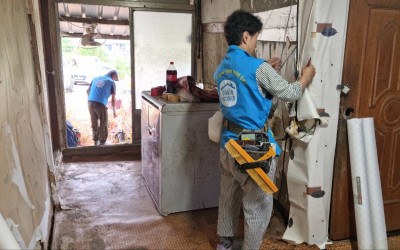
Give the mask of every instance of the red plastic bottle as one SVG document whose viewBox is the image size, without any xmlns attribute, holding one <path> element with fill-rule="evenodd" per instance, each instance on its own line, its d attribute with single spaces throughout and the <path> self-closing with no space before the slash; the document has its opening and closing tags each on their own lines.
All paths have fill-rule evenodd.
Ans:
<svg viewBox="0 0 400 250">
<path fill-rule="evenodd" d="M 166 72 L 166 92 L 169 93 L 174 93 L 176 92 L 177 82 L 177 71 L 175 67 L 174 66 L 174 62 L 170 62 L 170 64 Z"/>
</svg>

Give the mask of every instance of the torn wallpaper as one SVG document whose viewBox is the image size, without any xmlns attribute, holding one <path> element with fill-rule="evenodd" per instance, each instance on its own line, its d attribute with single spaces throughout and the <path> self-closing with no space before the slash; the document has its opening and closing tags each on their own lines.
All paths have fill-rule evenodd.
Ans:
<svg viewBox="0 0 400 250">
<path fill-rule="evenodd" d="M 314 244 L 323 249 L 329 241 L 328 233 L 333 171 L 340 98 L 340 91 L 335 88 L 341 81 L 349 1 L 319 0 L 299 1 L 298 11 L 299 70 L 310 60 L 316 69 L 316 75 L 303 96 L 297 103 L 297 120 L 302 121 L 299 126 L 306 124 L 311 124 L 311 129 L 306 130 L 307 140 L 294 139 L 290 154 L 287 176 L 290 210 L 288 225 L 283 237 L 286 241 L 298 244 L 305 242 L 310 245 Z"/>
</svg>

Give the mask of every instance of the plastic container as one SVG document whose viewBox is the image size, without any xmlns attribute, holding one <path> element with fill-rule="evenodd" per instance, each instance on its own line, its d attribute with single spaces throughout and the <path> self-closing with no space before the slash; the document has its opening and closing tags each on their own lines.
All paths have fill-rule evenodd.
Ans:
<svg viewBox="0 0 400 250">
<path fill-rule="evenodd" d="M 177 71 L 174 65 L 174 62 L 171 61 L 169 66 L 166 71 L 166 92 L 169 93 L 174 93 L 175 95 L 177 84 Z"/>
</svg>

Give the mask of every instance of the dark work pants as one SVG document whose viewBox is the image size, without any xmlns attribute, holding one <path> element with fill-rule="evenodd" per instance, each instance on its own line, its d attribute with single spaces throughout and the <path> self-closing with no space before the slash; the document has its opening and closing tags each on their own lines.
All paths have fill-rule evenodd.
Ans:
<svg viewBox="0 0 400 250">
<path fill-rule="evenodd" d="M 90 101 L 89 100 L 88 106 L 91 119 L 92 137 L 92 138 L 95 142 L 100 140 L 100 144 L 104 144 L 106 140 L 108 135 L 108 131 L 107 127 L 108 123 L 108 118 L 107 107 L 101 103 Z"/>
</svg>

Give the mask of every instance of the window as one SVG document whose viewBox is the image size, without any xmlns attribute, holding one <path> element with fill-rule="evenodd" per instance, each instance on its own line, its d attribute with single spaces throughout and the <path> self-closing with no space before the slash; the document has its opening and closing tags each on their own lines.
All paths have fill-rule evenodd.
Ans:
<svg viewBox="0 0 400 250">
<path fill-rule="evenodd" d="M 169 65 L 170 61 L 173 61 L 179 77 L 181 76 L 192 75 L 192 13 L 153 12 L 147 11 L 135 11 L 133 14 L 134 29 L 133 33 L 134 41 L 135 81 L 136 105 L 136 109 L 141 109 L 141 91 L 148 91 L 153 87 L 160 86 L 164 86 L 166 81 L 166 70 Z"/>
</svg>

